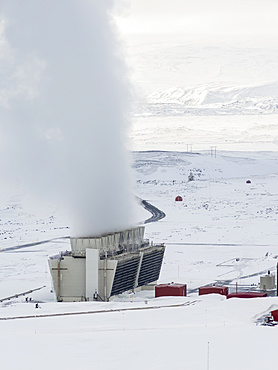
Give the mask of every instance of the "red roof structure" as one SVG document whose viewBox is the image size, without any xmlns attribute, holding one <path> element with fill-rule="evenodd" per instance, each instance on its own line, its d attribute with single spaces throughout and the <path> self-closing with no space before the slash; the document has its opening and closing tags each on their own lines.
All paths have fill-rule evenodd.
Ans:
<svg viewBox="0 0 278 370">
<path fill-rule="evenodd" d="M 181 196 L 177 196 L 175 199 L 175 201 L 182 201 L 183 200 Z"/>
<path fill-rule="evenodd" d="M 248 291 L 250 292 L 237 292 L 231 293 L 227 295 L 227 299 L 232 298 L 254 298 L 263 297 L 267 297 L 267 293 L 261 292 L 254 292 Z"/>
</svg>

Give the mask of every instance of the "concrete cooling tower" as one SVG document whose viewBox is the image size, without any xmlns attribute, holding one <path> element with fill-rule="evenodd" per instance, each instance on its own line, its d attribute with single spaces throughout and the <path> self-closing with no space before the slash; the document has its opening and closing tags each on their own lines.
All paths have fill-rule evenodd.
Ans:
<svg viewBox="0 0 278 370">
<path fill-rule="evenodd" d="M 58 255 L 49 258 L 49 265 L 53 281 L 54 290 L 58 301 L 89 301 L 94 300 L 109 301 L 111 297 L 127 291 L 132 291 L 139 287 L 151 287 L 158 280 L 160 272 L 165 249 L 165 244 L 154 245 L 144 238 L 144 227 L 140 226 L 135 228 L 98 237 L 75 238 L 71 238 L 71 251 L 62 252 Z"/>
</svg>

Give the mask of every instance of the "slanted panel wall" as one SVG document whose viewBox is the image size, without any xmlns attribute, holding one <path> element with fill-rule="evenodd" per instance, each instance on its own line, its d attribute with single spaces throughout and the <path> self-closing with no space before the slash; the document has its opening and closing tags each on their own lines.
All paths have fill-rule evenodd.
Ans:
<svg viewBox="0 0 278 370">
<path fill-rule="evenodd" d="M 152 252 L 145 252 L 143 258 L 141 265 L 138 281 L 138 286 L 141 286 L 146 285 L 154 281 L 158 280 L 160 273 L 163 257 L 165 248 L 161 247 L 151 251 Z"/>
<path fill-rule="evenodd" d="M 107 259 L 106 261 L 104 260 L 100 260 L 99 263 L 99 295 L 103 300 L 109 298 L 111 294 L 111 291 L 114 279 L 116 269 L 117 265 L 117 261 L 115 260 L 111 260 Z M 106 277 L 105 279 L 105 275 L 106 273 Z"/>
<path fill-rule="evenodd" d="M 135 284 L 139 265 L 140 260 L 140 256 L 138 254 L 136 257 L 128 258 L 124 260 L 118 262 L 113 284 L 111 292 L 111 296 L 116 295 L 135 288 Z"/>
<path fill-rule="evenodd" d="M 52 279 L 53 287 L 54 291 L 56 295 L 56 299 L 58 299 L 58 263 L 59 259 L 57 258 L 50 258 L 48 261 L 50 271 Z"/>
</svg>

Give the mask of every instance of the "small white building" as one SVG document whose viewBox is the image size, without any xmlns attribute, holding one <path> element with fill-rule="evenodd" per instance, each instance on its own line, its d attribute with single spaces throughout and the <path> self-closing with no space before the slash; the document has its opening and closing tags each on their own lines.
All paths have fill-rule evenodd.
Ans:
<svg viewBox="0 0 278 370">
<path fill-rule="evenodd" d="M 260 277 L 260 289 L 263 290 L 274 290 L 275 288 L 275 276 L 270 274 L 263 276 Z"/>
<path fill-rule="evenodd" d="M 58 255 L 49 258 L 49 265 L 52 277 L 54 289 L 58 301 L 85 301 L 96 300 L 109 301 L 110 298 L 118 294 L 153 283 L 158 280 L 161 268 L 165 248 L 165 244 L 154 245 L 144 238 L 144 227 L 140 226 L 132 229 L 92 238 L 71 238 L 71 245 L 72 251 L 62 252 Z"/>
</svg>

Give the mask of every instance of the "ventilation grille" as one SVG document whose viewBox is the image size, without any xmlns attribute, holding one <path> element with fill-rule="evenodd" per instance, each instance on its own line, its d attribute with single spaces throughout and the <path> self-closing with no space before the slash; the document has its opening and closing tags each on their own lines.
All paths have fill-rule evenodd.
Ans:
<svg viewBox="0 0 278 370">
<path fill-rule="evenodd" d="M 143 258 L 139 275 L 138 284 L 138 286 L 142 286 L 158 280 L 162 263 L 165 247 L 160 248 L 150 252 L 145 252 Z"/>
<path fill-rule="evenodd" d="M 140 256 L 138 256 L 122 261 L 118 261 L 112 288 L 111 292 L 111 296 L 119 294 L 124 292 L 130 290 L 134 289 L 138 268 L 139 266 Z"/>
</svg>

